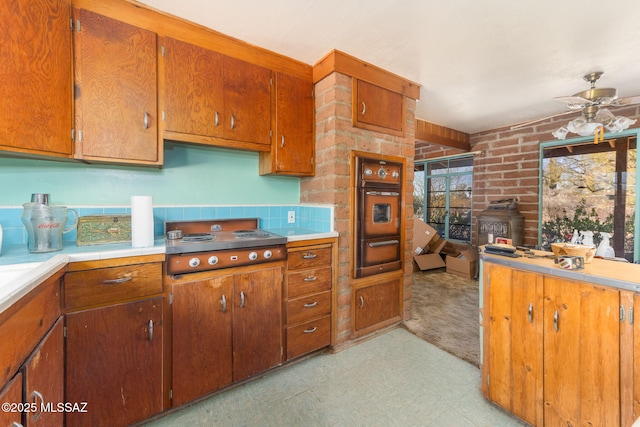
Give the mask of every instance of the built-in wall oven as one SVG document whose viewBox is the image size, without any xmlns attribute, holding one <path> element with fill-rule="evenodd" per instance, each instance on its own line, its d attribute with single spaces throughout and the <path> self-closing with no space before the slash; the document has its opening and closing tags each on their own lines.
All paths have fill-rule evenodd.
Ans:
<svg viewBox="0 0 640 427">
<path fill-rule="evenodd" d="M 403 164 L 377 158 L 356 157 L 356 186 L 355 267 L 354 276 L 358 278 L 401 269 L 401 259 L 402 243 L 401 238 L 402 186 Z"/>
</svg>

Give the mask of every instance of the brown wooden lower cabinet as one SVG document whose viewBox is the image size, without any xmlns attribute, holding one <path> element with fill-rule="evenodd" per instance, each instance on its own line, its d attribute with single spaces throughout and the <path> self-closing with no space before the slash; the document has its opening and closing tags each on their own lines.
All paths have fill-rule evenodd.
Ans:
<svg viewBox="0 0 640 427">
<path fill-rule="evenodd" d="M 401 298 L 400 293 L 400 288 L 403 277 L 384 280 L 378 283 L 355 289 L 353 302 L 354 328 L 355 333 L 366 333 L 371 330 L 376 329 L 400 320 L 400 302 Z"/>
<path fill-rule="evenodd" d="M 0 391 L 0 402 L 2 403 L 17 404 L 22 402 L 22 392 L 23 384 L 22 373 L 18 372 Z M 22 423 L 22 412 L 18 411 L 17 405 L 14 410 L 5 411 L 7 410 L 0 411 L 0 425 L 14 427 Z"/>
<path fill-rule="evenodd" d="M 173 370 L 172 374 L 173 406 L 181 405 L 226 386 L 278 365 L 283 362 L 282 331 L 282 267 L 251 267 L 234 274 L 224 273 L 200 273 L 172 278 L 173 309 Z"/>
<path fill-rule="evenodd" d="M 571 425 L 621 426 L 621 413 L 627 411 L 621 399 L 621 391 L 633 378 L 621 378 L 621 353 L 633 350 L 621 347 L 621 326 L 625 318 L 621 314 L 621 302 L 619 289 L 530 272 L 484 262 L 484 301 L 488 302 L 484 309 L 486 320 L 483 339 L 487 341 L 482 368 L 484 394 L 492 401 L 531 424 L 540 426 Z"/>
<path fill-rule="evenodd" d="M 126 426 L 149 417 L 163 410 L 162 382 L 163 376 L 163 297 L 149 299 L 75 312 L 66 315 L 66 377 L 65 400 L 69 402 L 87 402 L 87 412 L 70 412 L 66 414 L 66 426 L 108 425 L 113 427 Z"/>
</svg>

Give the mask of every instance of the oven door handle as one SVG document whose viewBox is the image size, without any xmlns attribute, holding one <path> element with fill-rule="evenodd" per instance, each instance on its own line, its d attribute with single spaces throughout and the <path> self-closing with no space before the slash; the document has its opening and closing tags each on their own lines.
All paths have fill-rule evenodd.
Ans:
<svg viewBox="0 0 640 427">
<path fill-rule="evenodd" d="M 395 239 L 394 240 L 390 240 L 384 241 L 367 243 L 370 248 L 373 248 L 383 246 L 395 245 L 399 244 L 399 241 Z"/>
<path fill-rule="evenodd" d="M 389 196 L 396 197 L 400 196 L 400 193 L 396 192 L 376 191 L 368 191 L 364 194 L 372 196 Z"/>
</svg>

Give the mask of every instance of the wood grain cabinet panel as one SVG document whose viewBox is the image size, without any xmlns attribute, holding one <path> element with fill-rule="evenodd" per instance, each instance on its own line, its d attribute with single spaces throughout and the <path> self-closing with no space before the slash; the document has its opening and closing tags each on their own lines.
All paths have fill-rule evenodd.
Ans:
<svg viewBox="0 0 640 427">
<path fill-rule="evenodd" d="M 75 44 L 76 112 L 76 144 L 75 157 L 88 161 L 115 163 L 132 163 L 144 165 L 158 165 L 162 163 L 161 145 L 158 139 L 157 100 L 157 37 L 155 33 L 86 10 L 76 9 L 74 13 L 76 20 L 74 36 Z"/>
<path fill-rule="evenodd" d="M 231 384 L 233 380 L 232 367 L 232 321 L 233 275 L 228 275 L 213 279 L 174 284 L 172 288 L 173 300 L 172 309 L 173 323 L 172 378 L 173 406 L 179 406 Z"/>
<path fill-rule="evenodd" d="M 88 402 L 87 413 L 71 412 L 66 414 L 66 425 L 70 427 L 92 425 L 127 426 L 163 411 L 163 297 L 144 300 L 66 314 L 66 377 L 65 400 L 72 402 Z"/>
<path fill-rule="evenodd" d="M 625 351 L 632 354 L 628 338 L 620 339 L 630 332 L 622 328 L 621 292 L 616 289 L 493 264 L 484 263 L 484 301 L 488 303 L 488 326 L 482 338 L 490 342 L 485 348 L 483 364 L 483 389 L 488 398 L 533 426 L 580 425 L 621 426 L 621 413 L 628 421 L 633 407 L 629 378 L 621 379 L 621 372 L 634 371 L 621 352 L 622 345 L 627 346 Z"/>
<path fill-rule="evenodd" d="M 23 374 L 19 372 L 9 381 L 8 381 L 0 391 L 0 403 L 22 403 Z M 0 411 L 0 426 L 16 427 L 21 425 L 22 421 L 22 412 L 14 411 L 4 411 Z"/>
<path fill-rule="evenodd" d="M 227 56 L 202 47 L 165 37 L 162 41 L 162 58 L 163 76 L 160 96 L 164 118 L 163 137 L 177 141 L 259 151 L 266 151 L 270 149 L 271 139 L 271 107 L 272 73 L 269 69 Z"/>
<path fill-rule="evenodd" d="M 71 132 L 73 128 L 72 45 L 70 25 L 71 11 L 68 0 L 12 0 L 0 2 L 0 20 L 3 24 L 0 33 L 0 99 L 0 150 L 4 150 L 61 157 L 72 157 Z"/>
<path fill-rule="evenodd" d="M 35 411 L 29 411 L 25 413 L 25 427 L 47 426 L 64 426 L 64 413 L 58 405 L 65 402 L 64 397 L 64 344 L 63 331 L 64 323 L 61 317 L 54 325 L 22 367 L 24 382 L 24 396 L 26 403 L 35 404 Z"/>
<path fill-rule="evenodd" d="M 311 81 L 281 73 L 276 73 L 275 96 L 275 113 L 272 120 L 274 130 L 271 151 L 260 153 L 260 174 L 278 174 L 300 176 L 313 176 L 315 172 L 315 148 L 313 131 L 314 117 L 313 85 Z"/>
<path fill-rule="evenodd" d="M 403 95 L 353 77 L 353 94 L 352 117 L 354 126 L 366 129 L 400 136 L 404 136 L 404 99 Z"/>
<path fill-rule="evenodd" d="M 373 330 L 396 321 L 400 319 L 400 289 L 401 279 L 394 278 L 389 280 L 359 288 L 354 290 L 353 312 L 354 318 L 354 331 L 364 333 L 369 330 Z"/>
</svg>

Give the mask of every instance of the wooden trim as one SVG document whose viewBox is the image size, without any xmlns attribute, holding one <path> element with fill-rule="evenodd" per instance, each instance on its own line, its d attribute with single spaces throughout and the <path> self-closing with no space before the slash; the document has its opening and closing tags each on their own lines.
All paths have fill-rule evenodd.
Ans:
<svg viewBox="0 0 640 427">
<path fill-rule="evenodd" d="M 420 119 L 416 119 L 415 134 L 415 139 L 421 141 L 463 150 L 470 151 L 470 135 L 465 133 L 429 122 Z"/>
<path fill-rule="evenodd" d="M 158 10 L 133 0 L 71 0 L 73 7 L 84 9 L 155 32 L 159 36 L 167 36 L 205 48 L 222 53 L 225 55 L 281 72 L 308 79 L 312 78 L 312 66 L 228 36 L 216 31 Z"/>
<path fill-rule="evenodd" d="M 373 65 L 358 59 L 343 52 L 336 50 L 332 50 L 313 66 L 313 82 L 316 83 L 324 78 L 333 72 L 337 72 L 348 75 L 406 96 L 416 100 L 420 100 L 420 85 Z"/>
<path fill-rule="evenodd" d="M 156 262 L 165 262 L 165 253 L 161 254 L 145 255 L 129 257 L 122 257 L 110 259 L 87 261 L 69 262 L 67 271 L 70 272 L 122 266 L 129 266 L 137 264 Z"/>
</svg>

